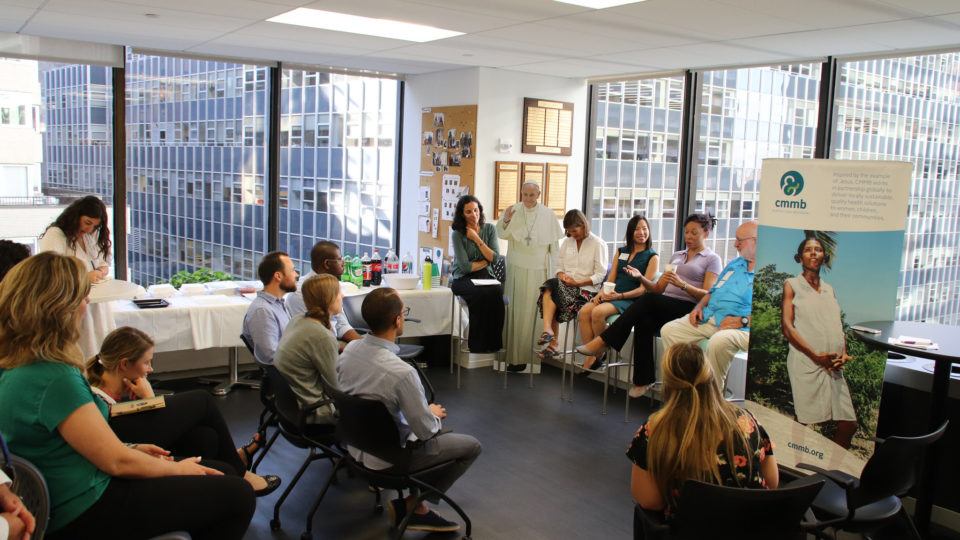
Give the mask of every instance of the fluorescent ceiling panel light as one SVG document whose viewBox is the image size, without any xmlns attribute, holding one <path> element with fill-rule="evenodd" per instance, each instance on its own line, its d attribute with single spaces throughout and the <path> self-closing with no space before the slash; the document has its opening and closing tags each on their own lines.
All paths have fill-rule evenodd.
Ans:
<svg viewBox="0 0 960 540">
<path fill-rule="evenodd" d="M 563 3 L 571 4 L 594 9 L 601 9 L 629 4 L 641 2 L 645 0 L 554 0 Z"/>
<path fill-rule="evenodd" d="M 310 27 L 342 32 L 374 36 L 416 42 L 428 42 L 460 35 L 464 33 L 428 26 L 385 19 L 381 19 L 306 8 L 298 8 L 266 20 L 271 22 Z"/>
</svg>

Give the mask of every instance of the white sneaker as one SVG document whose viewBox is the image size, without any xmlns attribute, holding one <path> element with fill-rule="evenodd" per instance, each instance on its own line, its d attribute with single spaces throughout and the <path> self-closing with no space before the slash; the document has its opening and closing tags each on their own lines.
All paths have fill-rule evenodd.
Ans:
<svg viewBox="0 0 960 540">
<path fill-rule="evenodd" d="M 649 386 L 632 386 L 628 392 L 629 397 L 633 398 L 637 398 L 641 397 L 647 393 Z"/>
</svg>

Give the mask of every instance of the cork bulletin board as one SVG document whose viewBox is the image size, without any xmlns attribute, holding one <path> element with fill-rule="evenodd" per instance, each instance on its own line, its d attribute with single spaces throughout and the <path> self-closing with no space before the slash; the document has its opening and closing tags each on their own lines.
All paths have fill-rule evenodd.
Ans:
<svg viewBox="0 0 960 540">
<path fill-rule="evenodd" d="M 424 250 L 429 249 L 435 261 L 438 251 L 445 259 L 453 256 L 448 252 L 449 240 L 449 230 L 458 198 L 465 194 L 475 194 L 475 139 L 477 131 L 477 105 L 472 105 L 423 108 L 421 122 L 421 154 L 419 188 L 417 207 L 419 257 L 422 261 Z"/>
</svg>

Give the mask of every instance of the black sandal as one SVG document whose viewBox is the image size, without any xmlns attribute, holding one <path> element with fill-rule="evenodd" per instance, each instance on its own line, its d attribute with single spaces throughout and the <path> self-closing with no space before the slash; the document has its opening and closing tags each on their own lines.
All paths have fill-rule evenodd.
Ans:
<svg viewBox="0 0 960 540">
<path fill-rule="evenodd" d="M 538 341 L 537 345 L 542 347 L 547 346 L 554 340 L 554 334 L 547 332 L 543 332 Z"/>
<path fill-rule="evenodd" d="M 253 463 L 253 459 L 256 455 L 263 447 L 262 442 L 265 438 L 263 433 L 257 432 L 252 436 L 251 440 L 248 444 L 238 448 L 243 457 L 242 460 L 248 470 Z"/>
</svg>

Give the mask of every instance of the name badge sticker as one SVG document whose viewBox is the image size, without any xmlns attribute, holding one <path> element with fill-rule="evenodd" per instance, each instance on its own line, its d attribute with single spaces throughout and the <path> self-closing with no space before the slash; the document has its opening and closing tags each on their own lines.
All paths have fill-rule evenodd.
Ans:
<svg viewBox="0 0 960 540">
<path fill-rule="evenodd" d="M 625 261 L 628 260 L 629 256 L 627 253 L 620 253 L 618 259 L 621 260 Z"/>
</svg>

